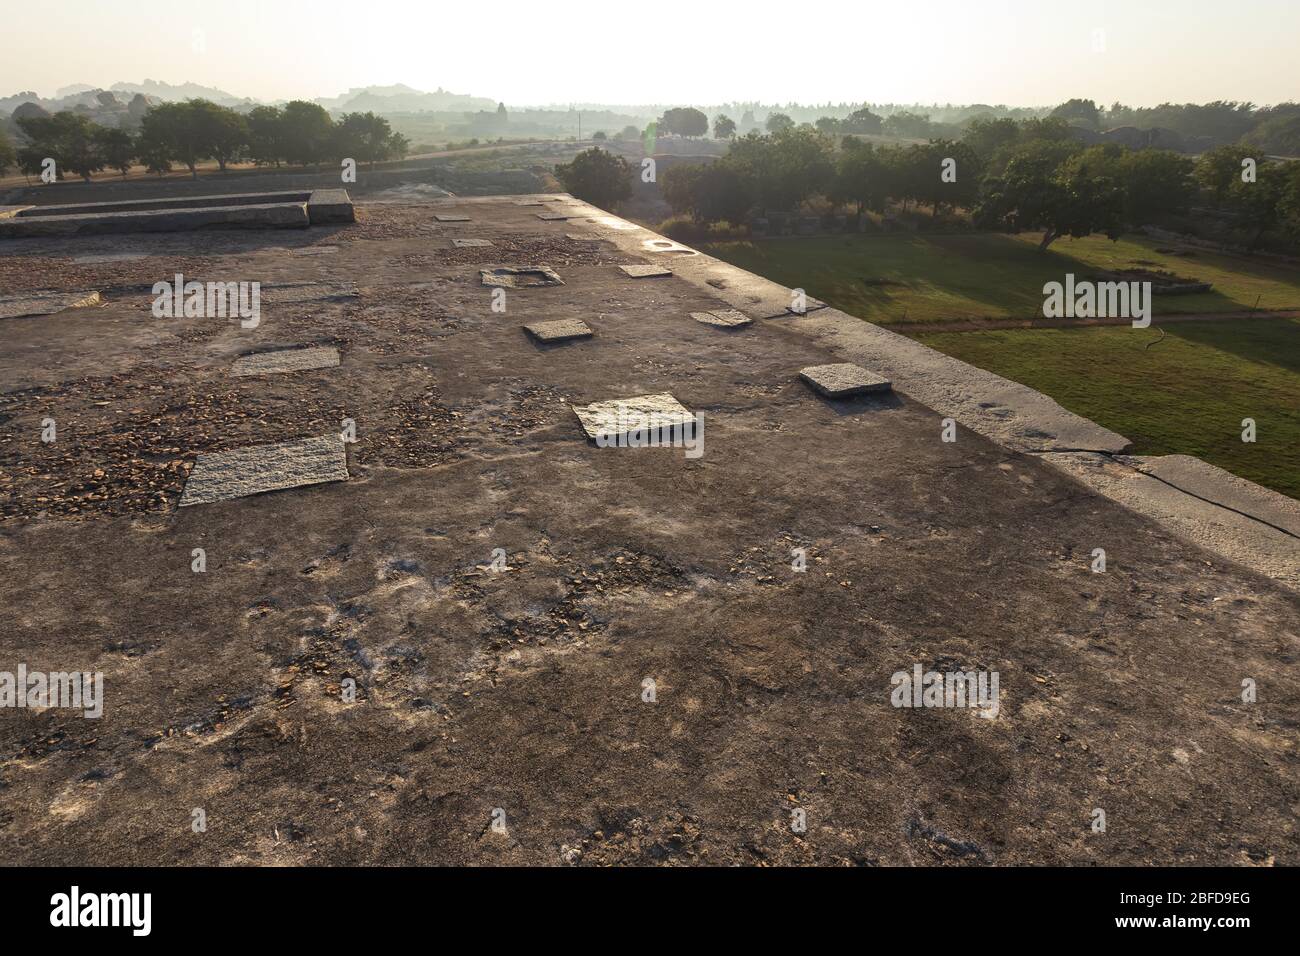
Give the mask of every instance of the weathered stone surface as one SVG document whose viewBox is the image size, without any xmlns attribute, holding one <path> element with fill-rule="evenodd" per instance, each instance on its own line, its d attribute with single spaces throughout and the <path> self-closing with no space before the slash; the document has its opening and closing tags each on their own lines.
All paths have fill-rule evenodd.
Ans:
<svg viewBox="0 0 1300 956">
<path fill-rule="evenodd" d="M 739 327 L 751 324 L 752 319 L 743 313 L 736 310 L 717 310 L 709 312 L 694 312 L 690 314 L 693 319 L 704 324 L 725 327 Z"/>
<path fill-rule="evenodd" d="M 604 241 L 602 236 L 591 235 L 576 233 L 566 233 L 565 238 L 572 241 L 583 242 L 599 242 Z"/>
<path fill-rule="evenodd" d="M 339 366 L 340 358 L 337 349 L 330 347 L 312 347 L 306 348 L 285 349 L 242 356 L 235 361 L 232 368 L 232 374 L 239 376 L 298 371 Z"/>
<path fill-rule="evenodd" d="M 305 202 L 285 202 L 256 205 L 238 205 L 196 208 L 170 208 L 68 215 L 19 216 L 0 220 L 0 238 L 121 233 L 189 231 L 210 228 L 306 228 L 311 224 Z"/>
<path fill-rule="evenodd" d="M 822 395 L 832 398 L 843 398 L 862 394 L 888 392 L 893 387 L 888 380 L 859 366 L 849 363 L 837 363 L 825 365 L 808 367 L 801 370 L 800 377 Z"/>
<path fill-rule="evenodd" d="M 52 314 L 68 309 L 85 307 L 100 304 L 101 298 L 98 291 L 68 293 L 42 293 L 0 297 L 0 319 Z"/>
<path fill-rule="evenodd" d="M 525 330 L 537 340 L 543 342 L 557 342 L 593 336 L 593 330 L 582 321 L 575 319 L 560 320 L 528 324 L 524 326 Z"/>
<path fill-rule="evenodd" d="M 266 492 L 348 479 L 345 445 L 340 437 L 334 435 L 297 441 L 243 448 L 230 451 L 199 455 L 185 485 L 179 507 L 217 502 Z"/>
<path fill-rule="evenodd" d="M 339 223 L 347 223 L 355 221 L 355 210 L 349 194 L 344 188 L 313 190 L 307 202 L 307 212 L 312 225 Z"/>
<path fill-rule="evenodd" d="M 303 282 L 301 283 L 281 283 L 261 286 L 260 296 L 263 303 L 278 304 L 290 304 L 324 300 L 333 301 L 342 301 L 359 297 L 359 290 L 354 283 L 341 284 L 321 282 Z"/>
<path fill-rule="evenodd" d="M 455 238 L 451 240 L 454 248 L 465 248 L 488 247 L 495 245 L 491 240 L 478 238 Z"/>
<path fill-rule="evenodd" d="M 480 270 L 482 285 L 510 288 L 522 288 L 564 285 L 563 280 L 547 266 L 523 266 L 521 267 L 504 267 Z"/>
<path fill-rule="evenodd" d="M 443 223 L 466 222 L 471 221 L 469 216 L 461 214 L 448 213 L 446 214 L 435 214 L 435 220 Z"/>
<path fill-rule="evenodd" d="M 549 212 L 538 214 L 538 218 L 545 221 L 563 221 L 576 217 L 562 213 Z"/>
<path fill-rule="evenodd" d="M 594 440 L 601 436 L 612 439 L 630 432 L 649 427 L 675 427 L 692 417 L 691 413 L 669 393 L 658 393 L 595 403 L 584 406 L 572 406 L 587 436 Z"/>
<path fill-rule="evenodd" d="M 634 278 L 665 277 L 673 274 L 671 269 L 662 266 L 646 264 L 646 265 L 635 264 L 633 265 L 622 265 L 618 267 L 627 275 Z"/>
</svg>

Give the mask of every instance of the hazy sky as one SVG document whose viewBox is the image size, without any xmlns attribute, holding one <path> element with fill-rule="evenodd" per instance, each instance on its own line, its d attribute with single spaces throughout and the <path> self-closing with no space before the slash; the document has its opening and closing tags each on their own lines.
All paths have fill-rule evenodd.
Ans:
<svg viewBox="0 0 1300 956">
<path fill-rule="evenodd" d="M 709 104 L 733 100 L 997 103 L 1046 106 L 1076 96 L 1132 105 L 1228 99 L 1268 103 L 1300 98 L 1300 0 L 891 0 L 786 0 L 782 2 L 627 0 L 497 0 L 470 4 L 456 0 L 170 0 L 161 4 L 83 0 L 22 3 L 4 0 L 0 96 L 31 89 L 45 96 L 73 82 L 106 87 L 117 81 L 190 81 L 261 99 L 330 97 L 356 86 L 398 83 L 492 97 L 514 106 L 572 102 Z"/>
</svg>

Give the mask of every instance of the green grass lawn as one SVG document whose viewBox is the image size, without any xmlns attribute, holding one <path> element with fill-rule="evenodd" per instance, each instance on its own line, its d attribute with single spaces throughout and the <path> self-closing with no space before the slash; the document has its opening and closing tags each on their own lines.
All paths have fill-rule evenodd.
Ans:
<svg viewBox="0 0 1300 956">
<path fill-rule="evenodd" d="M 1166 337 L 1149 349 L 1143 347 L 1160 336 L 1156 329 L 1136 330 L 1129 327 L 1097 327 L 1073 329 L 1023 329 L 918 334 L 917 339 L 933 348 L 1046 393 L 1067 408 L 1131 438 L 1135 455 L 1189 454 L 1300 500 L 1300 320 L 1259 318 L 1169 324 Z M 1242 418 L 1256 419 L 1257 442 L 1249 445 L 1240 440 Z"/>
<path fill-rule="evenodd" d="M 1042 316 L 1044 283 L 1062 280 L 1067 272 L 1082 278 L 1098 269 L 1141 268 L 1160 270 L 1213 283 L 1211 293 L 1155 298 L 1154 314 L 1242 311 L 1258 305 L 1261 309 L 1300 308 L 1300 272 L 1295 267 L 1196 250 L 1192 256 L 1174 256 L 1155 252 L 1164 244 L 1137 236 L 1113 242 L 1103 237 L 1058 240 L 1044 254 L 1037 251 L 1038 234 L 834 236 L 715 242 L 701 247 L 710 254 L 791 287 L 797 287 L 842 310 L 882 325 L 962 319 L 1022 319 Z"/>
</svg>

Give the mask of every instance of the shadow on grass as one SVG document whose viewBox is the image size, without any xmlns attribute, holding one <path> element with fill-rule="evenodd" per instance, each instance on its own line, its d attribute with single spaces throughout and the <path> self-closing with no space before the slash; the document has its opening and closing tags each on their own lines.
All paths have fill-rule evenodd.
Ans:
<svg viewBox="0 0 1300 956">
<path fill-rule="evenodd" d="M 1196 322 L 1172 323 L 1164 328 L 1168 334 L 1188 342 L 1210 347 L 1232 354 L 1247 360 L 1284 369 L 1290 372 L 1300 374 L 1300 320 L 1276 318 L 1224 320 L 1220 322 Z M 1153 345 L 1152 350 L 1158 349 L 1160 345 Z"/>
</svg>

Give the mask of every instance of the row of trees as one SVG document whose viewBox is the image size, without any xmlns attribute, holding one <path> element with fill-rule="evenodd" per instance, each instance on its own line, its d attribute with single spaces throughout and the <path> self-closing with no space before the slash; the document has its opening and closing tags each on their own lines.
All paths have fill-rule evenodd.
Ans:
<svg viewBox="0 0 1300 956">
<path fill-rule="evenodd" d="M 675 213 L 702 222 L 743 222 L 756 211 L 794 211 L 814 197 L 836 206 L 884 212 L 891 203 L 907 211 L 909 204 L 927 205 L 936 217 L 943 209 L 966 209 L 977 228 L 1014 231 L 1041 230 L 1044 250 L 1059 237 L 1104 233 L 1114 238 L 1127 229 L 1183 213 L 1196 201 L 1214 206 L 1250 233 L 1252 247 L 1271 229 L 1300 240 L 1300 163 L 1268 162 L 1243 146 L 1225 146 L 1208 152 L 1196 161 L 1163 149 L 1130 150 L 1114 144 L 1085 147 L 1073 137 L 1063 117 L 1016 121 L 1008 119 L 977 121 L 963 141 L 937 140 L 913 146 L 876 146 L 850 136 L 841 141 L 808 126 L 780 128 L 766 137 L 753 133 L 734 140 L 727 154 L 712 163 L 675 166 L 664 173 L 661 192 Z"/>
<path fill-rule="evenodd" d="M 295 100 L 282 107 L 257 106 L 245 115 L 203 99 L 156 105 L 143 116 L 139 132 L 100 126 L 81 114 L 67 111 L 48 116 L 23 116 L 15 121 L 28 142 L 16 149 L 0 138 L 0 174 L 13 165 L 29 176 L 41 173 L 46 158 L 54 158 L 59 176 L 69 173 L 88 179 L 96 172 L 112 168 L 124 174 L 137 163 L 162 176 L 177 164 L 185 167 L 196 177 L 198 163 L 214 159 L 223 172 L 230 163 L 248 160 L 261 165 L 317 166 L 323 162 L 350 158 L 366 164 L 405 157 L 410 147 L 406 138 L 392 130 L 386 118 L 370 113 L 346 113 L 336 122 L 321 105 Z"/>
</svg>

